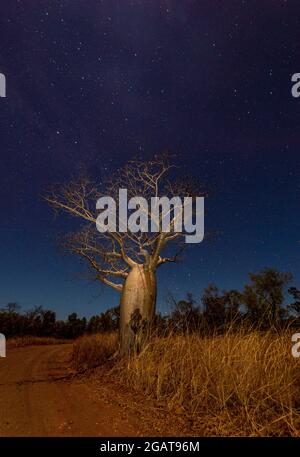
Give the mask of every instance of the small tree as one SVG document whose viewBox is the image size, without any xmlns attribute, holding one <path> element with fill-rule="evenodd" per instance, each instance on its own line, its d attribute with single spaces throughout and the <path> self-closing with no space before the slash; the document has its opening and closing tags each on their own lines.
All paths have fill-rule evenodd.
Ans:
<svg viewBox="0 0 300 457">
<path fill-rule="evenodd" d="M 249 275 L 251 283 L 245 286 L 243 294 L 243 301 L 246 306 L 248 316 L 255 322 L 263 326 L 270 325 L 274 325 L 280 321 L 286 315 L 286 311 L 283 306 L 285 288 L 292 278 L 291 273 L 281 273 L 275 269 L 269 268 L 255 274 L 250 273 Z"/>
<path fill-rule="evenodd" d="M 85 317 L 81 318 L 79 318 L 75 312 L 69 315 L 67 320 L 66 325 L 67 336 L 70 338 L 76 338 L 84 333 L 86 329 L 86 319 Z"/>
<path fill-rule="evenodd" d="M 242 303 L 242 293 L 237 290 L 233 289 L 227 291 L 227 290 L 223 291 L 223 297 L 225 309 L 225 319 L 227 324 L 231 325 L 240 321 L 241 316 L 241 310 L 240 310 Z"/>
<path fill-rule="evenodd" d="M 4 311 L 10 314 L 17 313 L 19 313 L 21 306 L 16 302 L 10 302 L 3 308 L 3 312 Z"/>
<path fill-rule="evenodd" d="M 204 321 L 206 326 L 211 329 L 222 328 L 225 323 L 225 319 L 226 315 L 225 308 L 224 297 L 220 293 L 218 287 L 214 284 L 209 284 L 204 290 L 201 300 L 204 308 L 203 313 Z"/>
<path fill-rule="evenodd" d="M 188 293 L 186 299 L 177 301 L 172 298 L 173 304 L 173 311 L 171 314 L 171 321 L 173 326 L 175 330 L 179 331 L 185 334 L 187 332 L 192 332 L 199 329 L 200 321 L 200 311 L 191 293 Z"/>
</svg>

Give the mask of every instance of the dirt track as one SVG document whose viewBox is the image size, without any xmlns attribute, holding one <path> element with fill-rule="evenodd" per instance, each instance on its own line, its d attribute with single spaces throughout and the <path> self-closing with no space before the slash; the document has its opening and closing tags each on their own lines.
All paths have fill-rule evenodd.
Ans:
<svg viewBox="0 0 300 457">
<path fill-rule="evenodd" d="M 83 377 L 73 377 L 69 367 L 71 345 L 36 346 L 19 348 L 8 350 L 7 359 L 0 358 L 0 436 L 133 436 L 141 434 L 136 418 L 127 413 L 126 408 L 105 401 L 98 396 L 90 383 Z"/>
</svg>

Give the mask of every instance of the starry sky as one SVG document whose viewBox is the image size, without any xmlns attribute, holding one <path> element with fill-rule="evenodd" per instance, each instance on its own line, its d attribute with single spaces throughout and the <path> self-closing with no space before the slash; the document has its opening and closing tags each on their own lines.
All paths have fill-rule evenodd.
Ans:
<svg viewBox="0 0 300 457">
<path fill-rule="evenodd" d="M 219 238 L 189 248 L 182 263 L 163 267 L 159 271 L 158 308 L 164 312 L 168 310 L 165 299 L 168 290 L 181 297 L 191 290 L 198 299 L 204 287 L 212 281 L 222 288 L 240 288 L 247 280 L 247 274 L 269 266 L 294 273 L 294 285 L 300 287 L 300 224 L 299 220 L 300 172 L 300 100 L 291 96 L 291 75 L 300 71 L 300 18 L 299 1 L 235 0 L 74 0 L 12 0 L 1 3 L 0 26 L 0 72 L 6 75 L 8 97 L 0 99 L 1 150 L 0 183 L 0 307 L 11 301 L 18 301 L 25 310 L 37 304 L 55 310 L 61 319 L 73 311 L 88 317 L 118 303 L 119 294 L 111 289 L 78 279 L 79 264 L 75 258 L 61 256 L 57 249 L 57 237 L 70 229 L 71 222 L 62 216 L 56 218 L 41 196 L 52 183 L 66 182 L 83 171 L 94 173 L 101 179 L 138 153 L 146 158 L 166 148 L 180 152 L 182 164 L 215 190 L 206 202 L 206 231 L 219 230 Z"/>
</svg>

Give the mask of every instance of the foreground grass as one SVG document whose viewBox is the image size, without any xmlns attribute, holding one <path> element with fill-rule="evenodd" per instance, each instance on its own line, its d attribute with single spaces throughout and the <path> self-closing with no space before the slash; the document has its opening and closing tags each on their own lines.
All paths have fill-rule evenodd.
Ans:
<svg viewBox="0 0 300 457">
<path fill-rule="evenodd" d="M 141 392 L 164 404 L 166 409 L 180 412 L 192 424 L 191 433 L 206 436 L 274 436 L 285 435 L 300 436 L 300 362 L 291 356 L 291 341 L 289 332 L 278 334 L 241 333 L 229 333 L 228 334 L 205 338 L 196 334 L 187 336 L 170 336 L 166 338 L 155 338 L 137 355 L 126 361 L 115 361 L 114 370 L 130 388 Z M 96 366 L 109 358 L 117 349 L 117 336 L 105 334 L 82 338 L 75 343 L 73 357 L 77 368 L 87 368 Z"/>
<path fill-rule="evenodd" d="M 65 343 L 69 343 L 71 342 L 66 340 L 50 337 L 43 337 L 29 336 L 25 336 L 23 337 L 19 337 L 8 339 L 7 343 L 7 347 L 10 348 L 23 347 L 27 346 L 44 345 L 63 344 Z"/>
<path fill-rule="evenodd" d="M 107 360 L 116 352 L 118 345 L 118 335 L 115 333 L 102 333 L 104 334 L 99 334 L 83 336 L 79 338 L 74 342 L 73 349 L 73 355 L 72 357 L 74 366 L 77 371 L 81 371 L 98 366 Z"/>
</svg>

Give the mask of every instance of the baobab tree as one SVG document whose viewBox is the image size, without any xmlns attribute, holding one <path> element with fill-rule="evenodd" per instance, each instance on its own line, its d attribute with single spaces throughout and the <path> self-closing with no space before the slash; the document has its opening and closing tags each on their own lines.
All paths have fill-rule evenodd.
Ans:
<svg viewBox="0 0 300 457">
<path fill-rule="evenodd" d="M 63 242 L 65 250 L 77 255 L 88 264 L 94 278 L 120 292 L 120 354 L 124 355 L 129 354 L 135 344 L 140 345 L 149 335 L 155 312 L 157 291 L 156 272 L 159 267 L 177 260 L 184 247 L 184 232 L 176 231 L 176 225 L 182 214 L 176 207 L 176 202 L 169 209 L 169 230 L 165 231 L 162 226 L 162 219 L 166 214 L 160 213 L 156 231 L 142 232 L 120 231 L 108 231 L 100 233 L 96 228 L 98 213 L 96 203 L 100 197 L 110 196 L 117 202 L 120 189 L 127 189 L 128 199 L 142 196 L 148 201 L 153 197 L 167 197 L 171 199 L 175 196 L 186 197 L 203 197 L 207 195 L 197 180 L 187 177 L 179 176 L 169 154 L 162 154 L 148 161 L 134 160 L 130 161 L 103 184 L 99 185 L 86 177 L 52 189 L 45 196 L 46 201 L 56 210 L 61 210 L 82 220 L 83 224 L 78 232 L 67 235 Z M 145 212 L 151 217 L 149 208 L 139 208 L 139 220 Z M 194 208 L 189 209 L 194 212 Z"/>
</svg>

